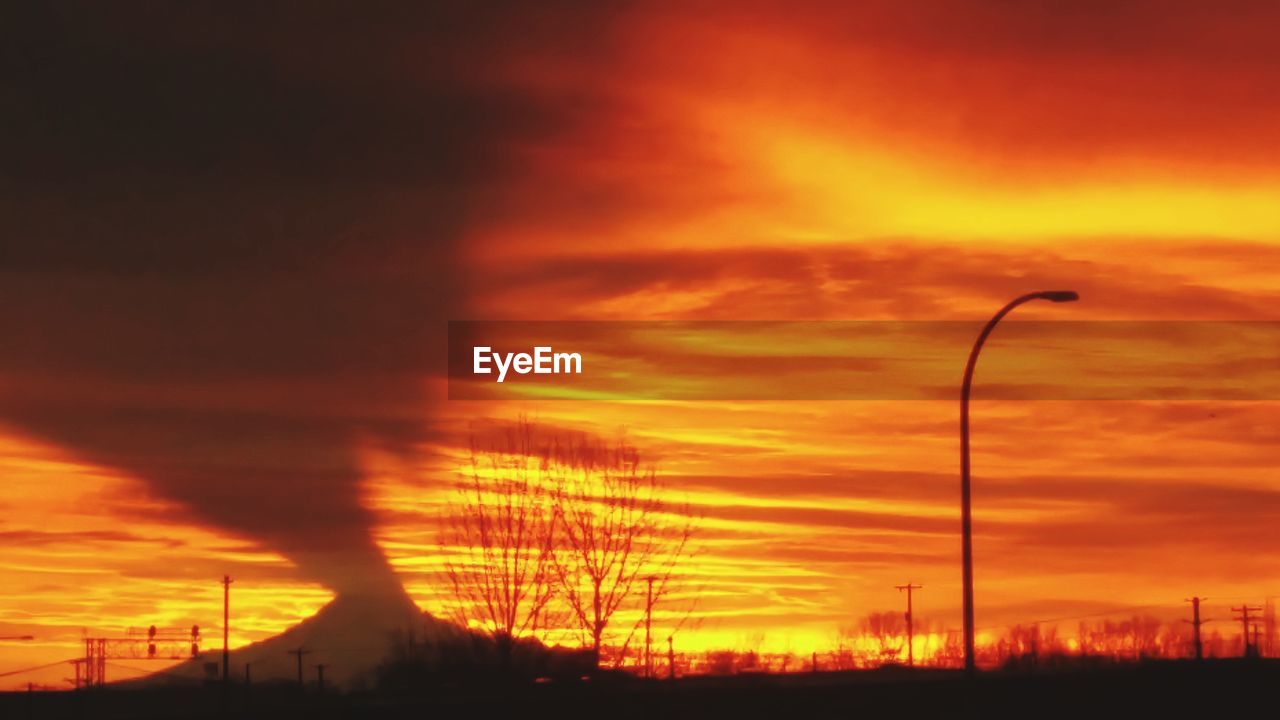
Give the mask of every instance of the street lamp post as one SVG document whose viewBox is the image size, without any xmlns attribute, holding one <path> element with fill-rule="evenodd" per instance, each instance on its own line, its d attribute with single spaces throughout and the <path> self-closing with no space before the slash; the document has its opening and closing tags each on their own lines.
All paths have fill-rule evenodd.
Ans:
<svg viewBox="0 0 1280 720">
<path fill-rule="evenodd" d="M 964 374 L 961 396 L 961 495 L 963 586 L 963 615 L 965 654 L 964 659 L 966 673 L 971 674 L 975 671 L 975 638 L 974 615 L 971 503 L 969 408 L 972 380 L 978 356 L 986 340 L 1000 320 L 1021 304 L 1041 299 L 1059 303 L 1076 301 L 1080 298 L 1075 291 L 1042 291 L 1023 295 L 1011 301 L 992 317 L 977 338 L 969 355 Z"/>
</svg>

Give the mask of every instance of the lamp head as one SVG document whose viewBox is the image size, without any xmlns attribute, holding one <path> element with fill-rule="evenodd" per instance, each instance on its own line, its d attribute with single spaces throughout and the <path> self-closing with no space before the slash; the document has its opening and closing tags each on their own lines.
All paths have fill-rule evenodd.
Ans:
<svg viewBox="0 0 1280 720">
<path fill-rule="evenodd" d="M 1079 296 L 1077 292 L 1068 290 L 1062 291 L 1048 291 L 1041 293 L 1041 297 L 1048 300 L 1057 303 L 1079 301 Z"/>
</svg>

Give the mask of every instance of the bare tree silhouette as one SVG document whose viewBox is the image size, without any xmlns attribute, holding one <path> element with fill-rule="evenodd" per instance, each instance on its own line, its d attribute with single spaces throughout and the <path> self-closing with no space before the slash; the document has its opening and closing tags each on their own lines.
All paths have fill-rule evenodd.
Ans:
<svg viewBox="0 0 1280 720">
<path fill-rule="evenodd" d="M 530 424 L 523 420 L 505 436 L 505 443 L 478 452 L 473 438 L 468 474 L 458 486 L 456 500 L 449 506 L 442 540 L 448 557 L 445 568 L 454 600 L 452 611 L 456 620 L 465 626 L 480 626 L 494 638 L 504 669 L 509 667 L 514 642 L 549 626 L 548 607 L 557 587 L 553 558 L 555 539 L 555 510 L 550 457 L 534 447 Z"/>
<path fill-rule="evenodd" d="M 1129 619 L 1117 621 L 1108 619 L 1091 624 L 1080 622 L 1077 636 L 1081 655 L 1107 657 L 1115 659 L 1139 660 L 1160 656 L 1162 622 L 1151 615 L 1136 615 Z"/>
<path fill-rule="evenodd" d="M 901 613 L 891 612 L 874 612 L 867 615 L 860 623 L 860 631 L 874 643 L 878 661 L 883 663 L 896 661 L 904 648 L 905 642 L 905 620 Z"/>
<path fill-rule="evenodd" d="M 672 508 L 661 499 L 663 489 L 653 468 L 642 468 L 637 450 L 621 440 L 613 444 L 580 441 L 556 451 L 561 464 L 555 499 L 560 546 L 555 554 L 555 568 L 563 599 L 599 663 L 603 640 L 616 612 L 631 600 L 646 593 L 650 577 L 654 581 L 650 607 L 670 593 L 678 562 L 688 557 L 693 526 L 686 508 Z"/>
</svg>

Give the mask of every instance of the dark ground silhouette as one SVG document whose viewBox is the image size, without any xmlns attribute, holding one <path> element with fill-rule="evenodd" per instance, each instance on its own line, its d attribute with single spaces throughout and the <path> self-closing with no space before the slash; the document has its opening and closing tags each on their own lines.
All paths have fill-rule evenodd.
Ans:
<svg viewBox="0 0 1280 720">
<path fill-rule="evenodd" d="M 384 718 L 519 716 L 636 718 L 773 717 L 806 718 L 865 717 L 873 713 L 896 712 L 911 717 L 939 714 L 993 717 L 1080 714 L 1111 716 L 1122 712 L 1147 717 L 1200 713 L 1213 718 L 1239 710 L 1264 711 L 1273 705 L 1280 662 L 1227 660 L 1203 662 L 1173 661 L 1032 674 L 990 671 L 968 681 L 957 671 L 909 671 L 899 667 L 859 672 L 686 678 L 675 681 L 645 681 L 623 676 L 605 676 L 589 681 L 505 685 L 492 681 L 455 682 L 411 692 L 321 694 L 282 684 L 255 687 L 249 694 L 237 686 L 224 698 L 218 686 L 53 693 L 10 693 L 0 697 L 0 708 L 5 718 L 162 718 L 245 717 Z"/>
</svg>

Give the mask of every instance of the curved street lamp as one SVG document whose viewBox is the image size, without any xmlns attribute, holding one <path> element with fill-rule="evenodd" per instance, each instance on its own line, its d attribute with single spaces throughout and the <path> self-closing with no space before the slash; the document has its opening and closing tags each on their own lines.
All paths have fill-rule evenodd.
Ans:
<svg viewBox="0 0 1280 720">
<path fill-rule="evenodd" d="M 972 540 L 969 429 L 969 408 L 972 380 L 978 356 L 986 340 L 1000 320 L 1020 305 L 1035 300 L 1046 300 L 1057 303 L 1077 301 L 1080 295 L 1073 291 L 1042 291 L 1023 295 L 1011 301 L 992 317 L 979 335 L 969 355 L 964 375 L 961 397 L 961 494 L 963 583 L 964 665 L 966 673 L 971 674 L 975 671 L 975 655 Z"/>
</svg>

